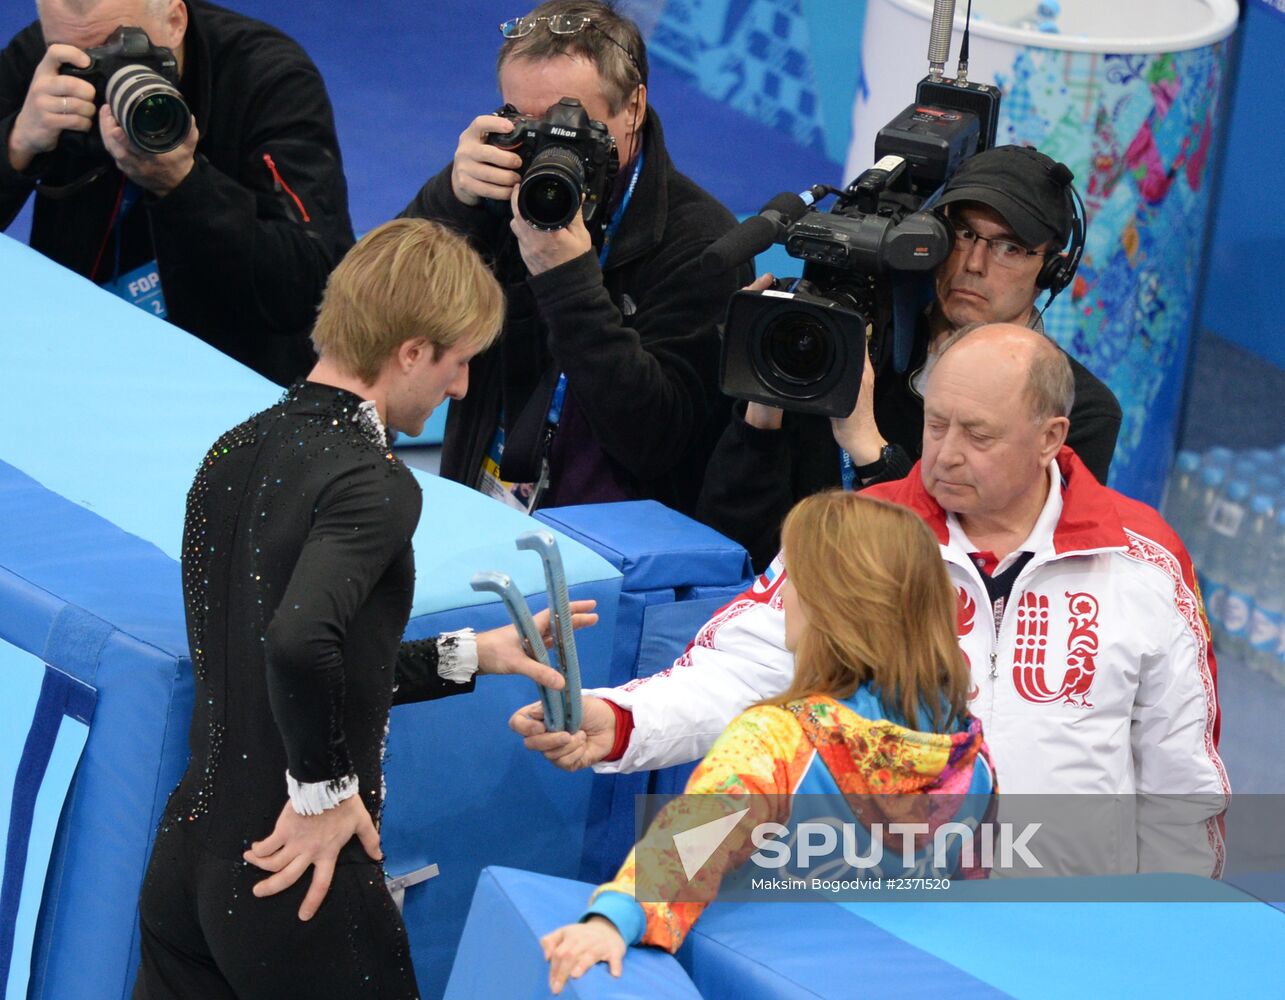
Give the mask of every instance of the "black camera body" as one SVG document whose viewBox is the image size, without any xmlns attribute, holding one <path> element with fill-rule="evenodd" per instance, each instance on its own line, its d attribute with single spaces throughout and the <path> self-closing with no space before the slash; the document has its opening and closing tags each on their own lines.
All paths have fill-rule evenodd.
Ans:
<svg viewBox="0 0 1285 1000">
<path fill-rule="evenodd" d="M 517 207 L 519 213 L 533 228 L 548 231 L 564 228 L 582 210 L 586 222 L 590 221 L 608 196 L 619 166 L 615 143 L 604 123 L 590 118 L 578 99 L 564 97 L 541 117 L 525 116 L 508 104 L 495 113 L 514 122 L 514 130 L 508 133 L 490 133 L 485 140 L 490 144 L 517 153 L 522 161 Z"/>
<path fill-rule="evenodd" d="M 951 253 L 952 235 L 944 220 L 930 208 L 944 185 L 963 160 L 993 143 L 999 106 L 999 90 L 983 85 L 923 80 L 918 94 L 933 99 L 912 104 L 880 131 L 876 141 L 876 162 L 841 191 L 818 184 L 796 202 L 798 211 L 766 211 L 755 219 L 769 218 L 776 227 L 774 240 L 803 263 L 802 278 L 784 288 L 736 292 L 729 305 L 723 338 L 721 389 L 728 395 L 799 412 L 846 418 L 855 407 L 868 347 L 871 364 L 879 371 L 891 362 L 900 372 L 908 365 L 918 314 L 932 297 L 931 272 Z M 832 193 L 838 196 L 830 211 L 820 211 L 812 202 Z"/>
<path fill-rule="evenodd" d="M 190 130 L 191 112 L 178 89 L 179 75 L 176 57 L 169 48 L 152 45 L 149 37 L 141 27 L 119 26 L 103 45 L 85 50 L 91 64 L 83 69 L 65 63 L 60 70 L 62 74 L 87 80 L 95 86 L 96 105 L 107 104 L 131 143 L 140 150 L 154 154 L 167 152 L 181 145 Z M 87 134 L 101 145 L 97 130 Z"/>
</svg>

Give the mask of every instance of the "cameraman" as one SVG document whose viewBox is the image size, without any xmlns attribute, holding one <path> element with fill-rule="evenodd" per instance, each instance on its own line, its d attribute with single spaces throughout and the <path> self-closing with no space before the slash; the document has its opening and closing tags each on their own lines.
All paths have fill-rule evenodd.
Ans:
<svg viewBox="0 0 1285 1000">
<path fill-rule="evenodd" d="M 972 156 L 955 172 L 939 202 L 954 233 L 953 250 L 934 273 L 935 299 L 916 325 L 910 362 L 904 375 L 896 373 L 888 350 L 878 372 L 867 363 L 854 412 L 844 420 L 787 412 L 762 404 L 737 402 L 733 416 L 710 461 L 696 516 L 748 548 L 756 570 L 762 570 L 779 550 L 779 526 L 794 502 L 821 489 L 843 485 L 854 489 L 904 477 L 920 454 L 923 429 L 922 382 L 939 346 L 954 329 L 970 323 L 1008 322 L 1044 330 L 1035 302 L 1048 285 L 1045 261 L 1061 253 L 1072 233 L 1074 215 L 1071 195 L 1050 158 L 1029 147 L 999 146 Z M 1120 406 L 1109 388 L 1072 357 L 1075 391 L 1068 442 L 1100 482 L 1105 484 L 1122 417 Z M 764 289 L 771 276 L 764 276 L 751 287 Z"/>
<path fill-rule="evenodd" d="M 198 0 L 39 0 L 37 21 L 18 34 L 0 56 L 0 226 L 8 226 L 34 189 L 37 194 L 31 237 L 32 248 L 131 301 L 159 275 L 160 294 L 145 301 L 148 308 L 279 383 L 304 375 L 314 359 L 307 337 L 328 273 L 354 240 L 331 107 L 318 71 L 296 43 L 267 25 Z M 105 44 L 120 26 L 143 28 L 152 46 L 173 50 L 180 76 L 179 89 L 195 120 L 183 143 L 168 153 L 151 154 L 134 147 L 106 104 L 96 107 L 94 82 L 63 74 L 64 67 L 90 67 L 89 50 Z"/>
<path fill-rule="evenodd" d="M 444 222 L 464 232 L 489 261 L 508 294 L 505 336 L 473 363 L 473 391 L 449 408 L 440 473 L 522 509 L 650 497 L 681 511 L 692 511 L 708 457 L 728 414 L 717 384 L 719 341 L 716 328 L 729 296 L 749 278 L 749 267 L 708 280 L 697 269 L 702 251 L 734 225 L 734 219 L 714 198 L 676 170 L 668 157 L 658 116 L 647 104 L 646 48 L 636 25 L 607 6 L 588 0 L 552 0 L 504 25 L 497 70 L 503 100 L 525 116 L 541 116 L 564 97 L 579 100 L 589 118 L 607 124 L 621 163 L 613 185 L 587 227 L 579 212 L 565 228 L 540 232 L 516 211 L 522 157 L 487 142 L 488 134 L 511 132 L 512 122 L 495 114 L 476 117 L 462 134 L 452 163 L 428 182 L 402 214 Z"/>
</svg>

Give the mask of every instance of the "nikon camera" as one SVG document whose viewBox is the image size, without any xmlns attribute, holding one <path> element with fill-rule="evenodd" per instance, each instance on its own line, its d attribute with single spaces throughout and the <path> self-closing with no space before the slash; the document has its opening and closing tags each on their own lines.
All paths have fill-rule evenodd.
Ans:
<svg viewBox="0 0 1285 1000">
<path fill-rule="evenodd" d="M 169 152 L 182 144 L 190 129 L 192 114 L 178 89 L 179 77 L 176 58 L 169 48 L 154 46 L 141 27 L 119 26 L 103 45 L 85 51 L 91 63 L 84 69 L 64 63 L 61 74 L 85 79 L 96 87 L 96 105 L 106 103 L 132 145 L 142 151 L 153 154 Z M 97 139 L 97 131 L 92 131 L 89 136 Z"/>
<path fill-rule="evenodd" d="M 582 206 L 585 221 L 589 222 L 608 195 L 618 168 L 618 157 L 614 142 L 605 124 L 590 118 L 578 100 L 565 96 L 541 117 L 524 116 L 508 104 L 495 113 L 514 122 L 514 129 L 508 133 L 489 133 L 486 142 L 517 153 L 522 161 L 517 207 L 521 217 L 537 230 L 552 231 L 568 226 Z"/>
</svg>

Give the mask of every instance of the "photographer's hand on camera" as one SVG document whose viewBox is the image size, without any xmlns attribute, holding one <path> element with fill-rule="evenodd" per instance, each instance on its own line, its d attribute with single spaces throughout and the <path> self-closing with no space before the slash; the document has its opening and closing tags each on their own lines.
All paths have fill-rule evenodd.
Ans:
<svg viewBox="0 0 1285 1000">
<path fill-rule="evenodd" d="M 780 430 L 782 426 L 784 411 L 780 408 L 761 403 L 751 401 L 747 403 L 744 420 L 751 427 L 761 430 Z M 776 280 L 772 273 L 766 272 L 744 287 L 741 291 L 763 291 L 772 287 Z"/>
<path fill-rule="evenodd" d="M 784 411 L 779 408 L 756 402 L 748 402 L 746 406 L 745 421 L 749 426 L 760 430 L 778 430 L 782 428 Z"/>
<path fill-rule="evenodd" d="M 65 44 L 54 44 L 49 47 L 34 73 L 21 110 L 15 119 L 10 135 L 7 153 L 10 164 L 16 171 L 25 171 L 37 155 L 54 150 L 63 131 L 89 132 L 95 125 L 95 88 L 87 81 L 59 74 L 61 67 L 66 63 L 82 68 L 89 66 L 89 58 L 81 49 Z"/>
<path fill-rule="evenodd" d="M 180 184 L 193 169 L 199 133 L 194 120 L 183 143 L 168 153 L 154 154 L 141 151 L 130 142 L 106 102 L 99 110 L 99 126 L 105 148 L 119 169 L 128 179 L 157 197 L 164 197 Z"/>
<path fill-rule="evenodd" d="M 869 354 L 869 343 L 867 339 L 865 364 L 862 371 L 861 386 L 852 414 L 844 418 L 831 418 L 831 427 L 836 443 L 847 452 L 855 466 L 867 466 L 879 461 L 882 450 L 888 443 L 879 431 L 874 416 L 875 375 Z"/>
<path fill-rule="evenodd" d="M 484 199 L 507 201 L 519 182 L 522 160 L 519 154 L 485 142 L 489 133 L 510 133 L 514 126 L 510 120 L 496 115 L 481 115 L 474 119 L 461 135 L 453 159 L 450 178 L 452 190 L 457 200 L 468 206 L 476 206 Z"/>
<path fill-rule="evenodd" d="M 509 193 L 513 216 L 510 226 L 517 240 L 520 254 L 530 274 L 537 275 L 573 260 L 592 249 L 592 240 L 579 211 L 566 226 L 555 230 L 543 230 L 534 228 L 521 216 L 518 206 L 518 189 L 516 185 Z"/>
</svg>

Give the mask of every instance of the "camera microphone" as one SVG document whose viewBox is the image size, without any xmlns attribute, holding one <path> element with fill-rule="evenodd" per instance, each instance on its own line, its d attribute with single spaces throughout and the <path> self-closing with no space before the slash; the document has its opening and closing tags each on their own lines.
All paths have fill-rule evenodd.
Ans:
<svg viewBox="0 0 1285 1000">
<path fill-rule="evenodd" d="M 755 215 L 745 220 L 706 249 L 699 260 L 705 274 L 722 273 L 750 260 L 777 242 L 788 227 L 802 217 L 816 199 L 810 190 L 801 194 L 783 192 L 775 196 Z"/>
</svg>

